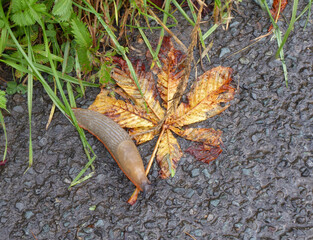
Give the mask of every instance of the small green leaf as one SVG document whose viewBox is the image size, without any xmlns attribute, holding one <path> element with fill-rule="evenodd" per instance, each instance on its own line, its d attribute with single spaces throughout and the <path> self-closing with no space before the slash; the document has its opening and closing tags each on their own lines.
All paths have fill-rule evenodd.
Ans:
<svg viewBox="0 0 313 240">
<path fill-rule="evenodd" d="M 22 84 L 18 84 L 16 89 L 18 93 L 25 94 L 27 91 L 27 86 L 26 86 Z"/>
<path fill-rule="evenodd" d="M 95 211 L 96 207 L 96 205 L 93 205 L 89 207 L 90 212 L 91 211 Z"/>
<path fill-rule="evenodd" d="M 72 13 L 72 0 L 57 0 L 53 8 L 52 13 L 52 14 L 57 16 L 59 17 L 58 20 L 65 21 L 69 19 Z"/>
<path fill-rule="evenodd" d="M 16 93 L 17 91 L 17 83 L 14 81 L 9 81 L 8 83 L 7 81 L 7 86 L 6 90 L 7 94 L 12 95 Z"/>
<path fill-rule="evenodd" d="M 0 91 L 0 108 L 3 109 L 7 110 L 6 107 L 7 99 L 5 97 L 5 92 L 1 90 Z"/>
<path fill-rule="evenodd" d="M 74 16 L 71 22 L 72 32 L 74 36 L 76 42 L 79 46 L 79 47 L 87 49 L 91 47 L 92 45 L 92 39 L 88 30 L 87 29 L 86 25 L 81 21 L 79 20 L 77 16 L 75 18 Z"/>
</svg>

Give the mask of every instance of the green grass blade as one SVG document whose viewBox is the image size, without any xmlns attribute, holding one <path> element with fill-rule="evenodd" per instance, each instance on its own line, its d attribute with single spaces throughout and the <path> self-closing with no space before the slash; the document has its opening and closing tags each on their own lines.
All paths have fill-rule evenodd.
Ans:
<svg viewBox="0 0 313 240">
<path fill-rule="evenodd" d="M 70 104 L 72 108 L 76 108 L 76 104 L 74 95 L 72 87 L 70 83 L 68 81 L 66 85 L 67 86 L 67 90 L 70 102 Z"/>
<path fill-rule="evenodd" d="M 295 20 L 296 22 L 296 17 L 298 4 L 298 0 L 294 0 L 293 5 L 292 15 L 290 23 L 287 30 L 281 43 L 279 46 L 279 47 L 275 55 L 276 58 L 278 58 L 283 47 L 286 42 L 289 35 L 294 26 Z"/>
<path fill-rule="evenodd" d="M 85 0 L 83 0 L 83 1 L 89 9 L 83 8 L 87 11 L 92 13 L 96 16 L 98 20 L 102 25 L 108 34 L 115 46 L 117 51 L 122 55 L 126 62 L 130 71 L 132 77 L 143 99 L 144 99 L 143 93 L 141 89 L 139 84 L 138 79 L 133 66 L 126 54 L 126 49 L 120 45 L 115 35 L 109 27 L 104 21 L 103 19 L 97 11 Z M 145 106 L 146 110 L 148 110 L 147 105 L 145 102 Z M 82 8 L 81 6 L 76 4 L 77 7 Z"/>
<path fill-rule="evenodd" d="M 6 159 L 7 152 L 8 142 L 6 128 L 3 115 L 2 114 L 1 109 L 0 108 L 0 123 L 2 126 L 4 133 L 5 139 L 5 143 L 4 154 L 2 159 L 3 163 Z"/>
<path fill-rule="evenodd" d="M 261 0 L 268 14 L 273 25 L 274 30 L 274 34 L 275 34 L 278 46 L 280 46 L 282 43 L 281 36 L 281 32 L 278 26 L 273 18 L 271 14 L 268 6 L 265 0 Z M 287 67 L 285 63 L 284 54 L 283 49 L 281 49 L 280 53 L 279 51 L 280 59 L 281 61 L 284 74 L 285 81 L 286 85 L 287 88 L 288 86 L 288 74 Z"/>
<path fill-rule="evenodd" d="M 63 76 L 65 72 L 67 67 L 68 60 L 70 48 L 70 41 L 68 41 L 65 43 L 64 52 L 64 57 L 62 65 L 62 74 Z"/>
<path fill-rule="evenodd" d="M 31 73 L 28 69 L 22 66 L 23 65 L 27 65 L 28 64 L 26 60 L 15 58 L 5 54 L 4 53 L 2 57 L 5 59 L 0 59 L 0 61 L 5 63 L 9 65 L 14 68 L 18 69 L 19 71 L 27 73 Z M 49 74 L 53 76 L 53 72 L 51 68 L 51 67 L 46 66 L 38 63 L 33 62 L 34 67 L 39 71 Z M 61 72 L 57 71 L 57 74 L 59 78 L 71 83 L 77 84 L 78 85 L 80 84 L 79 80 L 71 76 L 67 75 L 63 75 Z M 83 86 L 90 87 L 98 87 L 101 85 L 97 84 L 84 81 L 81 81 Z M 16 63 L 20 63 L 21 65 L 20 65 Z"/>
<path fill-rule="evenodd" d="M 33 74 L 31 73 L 29 75 L 28 73 L 27 84 L 27 99 L 29 120 L 29 165 L 25 172 L 32 166 L 33 162 L 33 156 L 32 137 L 32 132 L 31 128 L 32 122 L 32 108 L 33 88 Z M 25 31 L 28 41 L 28 56 L 31 63 L 34 58 L 34 55 L 32 51 L 32 47 L 30 37 L 29 31 Z M 31 68 L 29 67 L 28 66 L 29 71 L 32 72 Z"/>
<path fill-rule="evenodd" d="M 172 0 L 172 2 L 178 10 L 187 21 L 193 26 L 195 26 L 195 22 L 192 21 L 187 14 L 176 0 Z"/>
<path fill-rule="evenodd" d="M 219 24 L 214 24 L 203 36 L 203 40 L 204 40 L 210 36 L 219 26 Z"/>
</svg>

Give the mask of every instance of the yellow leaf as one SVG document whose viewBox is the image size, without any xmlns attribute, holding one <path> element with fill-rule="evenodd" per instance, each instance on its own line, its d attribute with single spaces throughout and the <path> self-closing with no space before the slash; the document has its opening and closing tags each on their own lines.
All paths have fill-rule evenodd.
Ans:
<svg viewBox="0 0 313 240">
<path fill-rule="evenodd" d="M 159 130 L 155 130 L 154 128 L 136 128 L 134 129 L 130 129 L 129 131 L 129 135 L 135 140 L 137 144 L 141 144 L 148 141 L 152 140 L 157 134 L 158 136 Z"/>
<path fill-rule="evenodd" d="M 158 119 L 154 119 L 152 115 L 148 115 L 146 111 L 140 107 L 131 104 L 123 101 L 122 100 L 118 100 L 113 97 L 108 96 L 108 91 L 102 90 L 98 95 L 96 99 L 93 104 L 89 108 L 89 109 L 102 113 L 109 117 L 119 124 L 120 126 L 128 128 L 141 128 L 154 127 L 158 123 Z"/>
<path fill-rule="evenodd" d="M 218 146 L 223 143 L 222 142 L 221 137 L 222 133 L 223 132 L 219 130 L 215 130 L 212 128 L 187 128 L 183 130 L 174 127 L 170 127 L 170 129 L 178 135 L 186 139 L 193 141 L 199 142 L 210 145 L 214 146 Z"/>
<path fill-rule="evenodd" d="M 163 178 L 167 178 L 170 176 L 174 176 L 174 175 L 176 171 L 178 161 L 179 161 L 183 154 L 179 145 L 176 138 L 173 135 L 170 130 L 165 130 L 165 131 L 161 139 L 157 153 L 157 161 L 161 169 L 160 172 L 160 176 Z"/>
<path fill-rule="evenodd" d="M 176 126 L 182 126 L 187 125 L 205 120 L 220 113 L 229 107 L 229 103 L 233 98 L 235 93 L 235 89 L 229 85 L 231 81 L 231 75 L 232 69 L 230 68 L 220 66 L 210 70 L 203 74 L 194 84 L 191 91 L 188 93 L 187 97 L 188 103 L 181 103 L 174 114 L 170 118 L 166 123 Z"/>
<path fill-rule="evenodd" d="M 126 63 L 123 59 L 117 59 L 116 57 L 116 61 L 120 64 L 121 69 L 115 68 L 113 72 L 112 77 L 116 82 L 129 96 L 134 102 L 138 106 L 143 106 L 148 105 L 150 115 L 153 114 L 160 120 L 164 118 L 164 109 L 162 109 L 160 104 L 157 98 L 157 93 L 154 80 L 152 74 L 149 72 L 145 72 L 145 67 L 143 63 L 138 62 L 135 70 L 138 80 L 139 85 L 143 94 L 143 98 L 136 84 L 131 75 Z"/>
<path fill-rule="evenodd" d="M 181 86 L 182 80 L 183 75 L 184 77 L 184 68 L 180 64 L 185 57 L 181 52 L 175 49 L 171 41 L 170 40 L 167 44 L 163 44 L 164 49 L 161 50 L 167 54 L 160 57 L 163 64 L 163 66 L 158 75 L 157 86 L 161 97 L 163 101 L 163 106 L 167 111 L 171 110 L 173 111 L 172 107 L 175 99 L 178 88 L 182 87 L 179 92 L 183 92 L 186 86 Z"/>
</svg>

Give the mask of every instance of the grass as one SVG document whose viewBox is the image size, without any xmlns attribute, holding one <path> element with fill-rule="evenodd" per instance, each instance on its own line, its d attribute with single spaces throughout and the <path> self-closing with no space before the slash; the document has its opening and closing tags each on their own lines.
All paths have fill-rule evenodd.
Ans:
<svg viewBox="0 0 313 240">
<path fill-rule="evenodd" d="M 92 164 L 96 157 L 87 141 L 83 130 L 79 127 L 71 109 L 76 106 L 76 98 L 84 95 L 86 87 L 98 87 L 111 81 L 110 72 L 113 66 L 112 56 L 119 54 L 125 59 L 139 90 L 140 89 L 135 71 L 131 62 L 128 57 L 128 48 L 121 42 L 128 42 L 129 34 L 137 29 L 153 58 L 151 68 L 156 64 L 160 66 L 158 56 L 165 33 L 170 34 L 187 54 L 188 49 L 170 29 L 180 24 L 175 17 L 179 13 L 191 27 L 203 23 L 198 18 L 198 7 L 195 1 L 187 0 L 183 1 L 171 0 L 165 1 L 163 8 L 147 0 L 137 1 L 131 0 L 127 1 L 109 0 L 90 1 L 82 0 L 79 4 L 72 0 L 66 0 L 57 2 L 46 0 L 41 1 L 13 0 L 8 0 L 0 2 L 0 26 L 1 30 L 0 43 L 0 61 L 16 70 L 15 74 L 20 80 L 27 83 L 27 97 L 29 124 L 29 161 L 27 170 L 33 163 L 32 138 L 31 131 L 33 88 L 34 81 L 39 81 L 54 104 L 50 111 L 48 126 L 56 109 L 62 112 L 75 126 L 80 136 L 88 161 L 85 166 L 72 182 L 71 187 L 91 177 L 95 171 Z M 224 25 L 226 29 L 231 19 L 232 4 L 239 4 L 240 0 L 215 0 L 209 30 L 204 32 L 198 26 L 198 37 L 202 55 L 209 60 L 208 51 L 212 46 L 205 43 L 209 37 L 219 26 Z M 278 49 L 276 54 L 282 61 L 285 79 L 288 85 L 288 75 L 284 57 L 283 46 L 287 41 L 296 21 L 308 11 L 307 23 L 311 12 L 312 0 L 297 17 L 298 0 L 294 0 L 292 15 L 286 34 L 282 35 L 281 31 L 267 9 L 274 26 L 274 33 L 277 39 Z M 4 151 L 3 161 L 6 157 L 7 149 L 7 138 L 2 111 L 6 109 L 4 92 L 0 90 L 0 123 L 4 131 L 6 143 Z M 153 45 L 147 36 L 147 31 L 158 31 L 158 39 Z M 150 27 L 152 21 L 156 23 L 157 27 Z M 75 77 L 68 75 L 73 72 L 77 73 Z M 91 173 L 84 175 L 90 167 Z M 14 89 L 22 84 L 16 83 Z M 10 93 L 7 87 L 6 94 Z M 95 78 L 99 82 L 95 84 Z"/>
</svg>

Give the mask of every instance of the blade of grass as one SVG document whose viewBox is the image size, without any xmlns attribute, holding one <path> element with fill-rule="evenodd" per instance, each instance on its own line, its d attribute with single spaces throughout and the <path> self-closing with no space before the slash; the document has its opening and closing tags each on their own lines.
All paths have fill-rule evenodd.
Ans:
<svg viewBox="0 0 313 240">
<path fill-rule="evenodd" d="M 33 157 L 32 138 L 32 127 L 31 129 L 32 121 L 32 108 L 33 88 L 33 74 L 31 73 L 27 75 L 27 99 L 29 120 L 29 165 L 25 172 L 23 173 L 26 173 L 33 163 Z M 31 63 L 34 58 L 34 55 L 32 51 L 32 47 L 30 38 L 29 29 L 29 27 L 25 32 L 26 37 L 27 35 L 28 49 L 28 56 Z M 29 71 L 32 72 L 32 71 L 29 65 L 28 67 Z"/>
<path fill-rule="evenodd" d="M 78 4 L 77 4 L 73 2 L 78 8 L 80 8 L 84 9 L 89 12 L 93 13 L 98 19 L 100 23 L 101 23 L 105 30 L 108 34 L 110 38 L 114 44 L 117 51 L 122 55 L 126 62 L 130 71 L 132 77 L 143 99 L 144 99 L 142 90 L 141 90 L 136 73 L 132 64 L 128 58 L 126 54 L 126 49 L 119 44 L 115 35 L 109 27 L 103 20 L 103 19 L 97 11 L 92 7 L 88 1 L 84 0 L 83 0 L 84 4 L 89 8 L 84 8 Z M 145 108 L 147 112 L 148 110 L 147 105 L 145 102 Z"/>
<path fill-rule="evenodd" d="M 139 25 L 138 21 L 135 19 L 134 19 L 136 24 L 138 24 L 137 27 L 137 28 L 139 31 L 143 39 L 151 54 L 154 60 L 156 57 L 157 61 L 156 62 L 159 68 L 161 68 L 161 64 L 151 45 L 148 39 L 142 29 Z"/>
<path fill-rule="evenodd" d="M 162 28 L 160 32 L 159 41 L 156 49 L 154 59 L 153 57 L 153 62 L 151 68 L 152 68 L 155 61 L 160 62 L 156 60 L 158 60 L 158 55 L 161 48 L 164 36 L 164 28 Z M 170 12 L 169 11 L 170 6 L 171 2 L 171 0 L 169 0 L 165 2 L 165 4 L 163 16 L 163 23 L 166 27 L 168 16 L 166 13 Z"/>
<path fill-rule="evenodd" d="M 64 56 L 62 66 L 62 74 L 63 76 L 65 72 L 67 67 L 68 60 L 70 48 L 70 43 L 68 40 L 65 44 L 64 51 Z"/>
<path fill-rule="evenodd" d="M 22 65 L 27 65 L 27 61 L 22 59 L 12 57 L 6 54 L 3 54 L 2 57 L 9 60 L 6 60 L 0 59 L 0 61 L 5 63 L 11 66 L 12 67 L 17 69 L 22 72 L 29 73 L 30 73 L 27 68 L 23 67 Z M 44 65 L 33 62 L 34 67 L 39 71 L 49 74 L 53 76 L 53 72 L 51 68 Z M 57 74 L 59 78 L 72 83 L 80 85 L 78 79 L 68 75 L 63 75 L 62 72 L 57 71 Z M 90 87 L 99 87 L 100 85 L 98 84 L 82 81 L 83 86 Z M 21 63 L 21 65 L 17 64 L 17 63 Z"/>
<path fill-rule="evenodd" d="M 95 155 L 90 145 L 86 139 L 83 129 L 79 127 L 78 123 L 73 112 L 71 107 L 63 90 L 61 82 L 57 74 L 56 68 L 50 54 L 49 44 L 44 25 L 41 21 L 40 19 L 36 20 L 38 21 L 42 29 L 44 42 L 46 49 L 53 74 L 55 78 L 56 84 L 57 86 L 62 99 L 65 105 L 65 109 L 67 116 L 69 116 L 77 130 L 80 136 L 84 149 L 89 161 L 88 162 L 85 166 L 80 172 L 81 176 L 85 173 L 86 169 L 91 165 L 95 158 Z M 91 159 L 89 152 L 90 151 L 94 154 L 94 158 Z M 85 167 L 88 166 L 87 168 Z"/>
<path fill-rule="evenodd" d="M 70 83 L 68 81 L 67 84 L 67 90 L 69 98 L 70 104 L 72 108 L 76 108 L 76 104 L 74 95 L 72 87 Z"/>
<path fill-rule="evenodd" d="M 265 7 L 265 9 L 267 12 L 273 25 L 274 29 L 274 34 L 275 34 L 278 46 L 280 46 L 282 42 L 281 37 L 281 32 L 277 24 L 273 18 L 271 14 L 268 6 L 266 2 L 266 0 L 261 0 Z M 285 65 L 284 54 L 283 49 L 281 49 L 280 53 L 279 51 L 280 58 L 282 65 L 286 87 L 288 87 L 288 73 L 286 63 Z"/>
<path fill-rule="evenodd" d="M 8 145 L 8 141 L 7 136 L 6 128 L 3 115 L 2 116 L 1 108 L 0 111 L 0 123 L 2 126 L 4 132 L 5 140 L 4 154 L 3 155 L 2 161 L 3 163 L 6 159 Z"/>
<path fill-rule="evenodd" d="M 195 23 L 195 22 L 192 21 L 187 14 L 176 0 L 172 0 L 172 2 L 179 11 L 188 22 L 194 27 Z"/>
<path fill-rule="evenodd" d="M 286 42 L 289 35 L 294 26 L 295 20 L 296 22 L 296 17 L 298 4 L 298 0 L 294 0 L 293 5 L 292 15 L 290 23 L 287 30 L 284 35 L 284 37 L 275 55 L 275 56 L 277 59 L 279 54 L 280 56 L 280 53 L 283 47 Z"/>
<path fill-rule="evenodd" d="M 7 20 L 3 18 L 4 14 L 2 6 L 2 4 L 0 4 L 0 16 L 5 22 L 5 26 L 8 30 L 8 32 L 16 46 L 18 50 L 22 55 L 29 65 L 33 72 L 44 88 L 48 95 L 55 104 L 59 109 L 61 112 L 67 116 L 70 116 L 72 120 L 74 125 L 77 129 L 81 138 L 86 153 L 90 160 L 91 159 L 88 151 L 89 149 L 94 155 L 94 153 L 91 147 L 87 141 L 84 134 L 83 130 L 79 127 L 77 122 L 70 108 L 68 102 L 66 107 L 55 94 L 52 90 L 49 85 L 45 80 L 24 51 L 23 49 L 17 40 L 14 34 L 10 28 Z M 57 79 L 58 79 L 57 73 L 50 55 L 50 51 L 48 47 L 48 43 L 46 33 L 43 31 L 44 38 L 46 46 L 46 48 L 50 62 L 52 70 Z M 91 162 L 91 160 L 88 163 L 90 166 L 94 158 Z M 62 90 L 61 95 L 64 95 L 64 92 Z M 59 86 L 58 86 L 60 89 L 60 83 L 59 81 Z M 41 26 L 43 26 L 42 23 Z"/>
</svg>

